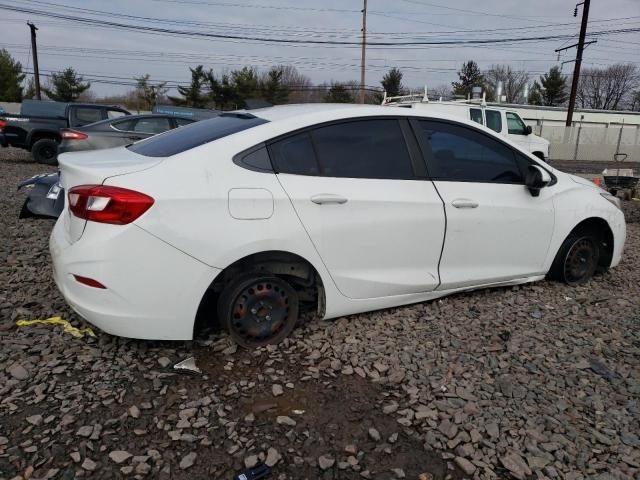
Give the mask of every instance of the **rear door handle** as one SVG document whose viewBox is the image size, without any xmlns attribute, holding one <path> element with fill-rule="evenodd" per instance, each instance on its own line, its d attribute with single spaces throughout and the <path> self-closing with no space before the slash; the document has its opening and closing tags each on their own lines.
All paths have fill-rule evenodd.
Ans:
<svg viewBox="0 0 640 480">
<path fill-rule="evenodd" d="M 478 203 L 472 200 L 468 199 L 457 199 L 452 201 L 452 205 L 456 208 L 476 208 L 478 207 Z"/>
<path fill-rule="evenodd" d="M 318 194 L 311 197 L 311 201 L 316 204 L 322 205 L 323 204 L 342 204 L 347 203 L 348 199 L 339 195 L 331 194 Z"/>
</svg>

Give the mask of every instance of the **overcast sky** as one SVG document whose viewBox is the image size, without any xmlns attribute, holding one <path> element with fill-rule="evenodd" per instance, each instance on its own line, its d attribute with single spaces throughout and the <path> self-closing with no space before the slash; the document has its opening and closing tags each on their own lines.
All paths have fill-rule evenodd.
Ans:
<svg viewBox="0 0 640 480">
<path fill-rule="evenodd" d="M 88 26 L 77 22 L 0 9 L 0 47 L 7 48 L 27 70 L 32 70 L 27 19 L 37 24 L 40 69 L 44 74 L 71 66 L 88 77 L 114 82 L 127 82 L 133 77 L 149 73 L 153 79 L 186 82 L 191 78 L 187 67 L 202 64 L 218 73 L 246 65 L 254 65 L 263 70 L 274 64 L 292 64 L 314 82 L 359 80 L 360 47 L 336 45 L 288 45 L 241 40 L 199 39 Z M 573 18 L 574 0 L 398 0 L 369 0 L 367 22 L 370 41 L 396 42 L 418 40 L 467 40 L 572 34 L 577 38 L 505 44 L 473 46 L 386 47 L 370 46 L 367 50 L 367 85 L 378 86 L 383 73 L 395 65 L 404 72 L 404 84 L 409 87 L 436 86 L 456 80 L 456 71 L 465 60 L 475 59 L 483 70 L 496 63 L 509 63 L 514 69 L 530 71 L 533 77 L 559 63 L 554 49 L 577 42 L 581 12 Z M 359 41 L 362 0 L 112 0 L 108 2 L 92 0 L 19 1 L 0 0 L 0 4 L 121 23 L 219 34 L 281 39 Z M 602 36 L 586 50 L 583 65 L 600 67 L 619 62 L 640 62 L 640 32 Z M 592 0 L 589 32 L 640 27 L 640 0 Z M 93 82 L 92 90 L 99 95 L 125 92 L 132 87 Z M 560 62 L 575 57 L 575 48 L 561 54 Z M 565 64 L 562 72 L 572 72 L 573 64 Z M 99 14 L 88 10 L 99 10 L 116 15 Z"/>
</svg>

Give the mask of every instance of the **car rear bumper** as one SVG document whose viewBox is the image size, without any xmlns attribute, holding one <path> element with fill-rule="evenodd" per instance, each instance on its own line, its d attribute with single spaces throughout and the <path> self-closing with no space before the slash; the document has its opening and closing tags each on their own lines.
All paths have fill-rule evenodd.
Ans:
<svg viewBox="0 0 640 480">
<path fill-rule="evenodd" d="M 0 146 L 3 147 L 8 147 L 8 142 L 5 135 L 2 133 L 0 133 Z"/>
<path fill-rule="evenodd" d="M 135 225 L 117 226 L 88 222 L 83 237 L 72 245 L 65 236 L 63 217 L 69 213 L 65 210 L 54 228 L 50 240 L 50 246 L 55 282 L 68 304 L 82 317 L 105 332 L 114 335 L 132 338 L 160 340 L 192 340 L 195 317 L 200 301 L 212 281 L 220 270 L 207 266 L 151 235 Z M 107 287 L 103 289 L 88 286 L 77 281 L 74 274 L 96 280 Z"/>
</svg>

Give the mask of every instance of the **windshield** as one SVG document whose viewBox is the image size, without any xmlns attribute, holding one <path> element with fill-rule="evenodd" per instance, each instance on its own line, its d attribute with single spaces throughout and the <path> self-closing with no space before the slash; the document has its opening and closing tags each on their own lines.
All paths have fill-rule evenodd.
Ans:
<svg viewBox="0 0 640 480">
<path fill-rule="evenodd" d="M 268 122 L 268 121 L 248 113 L 225 113 L 218 117 L 194 123 L 165 133 L 131 145 L 127 148 L 133 152 L 146 156 L 155 157 L 165 157 L 174 155 L 227 136 Z"/>
</svg>

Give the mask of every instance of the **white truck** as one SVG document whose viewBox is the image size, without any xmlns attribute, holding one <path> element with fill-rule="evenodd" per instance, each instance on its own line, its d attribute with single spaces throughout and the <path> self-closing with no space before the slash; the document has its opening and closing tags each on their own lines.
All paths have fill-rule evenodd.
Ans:
<svg viewBox="0 0 640 480">
<path fill-rule="evenodd" d="M 396 106 L 410 108 L 422 108 L 461 117 L 481 124 L 501 134 L 546 162 L 549 158 L 549 146 L 550 142 L 532 133 L 531 127 L 525 124 L 521 117 L 516 112 L 500 107 L 490 106 L 482 99 L 455 101 L 429 101 L 426 90 L 424 94 L 387 97 L 386 92 L 382 102 L 382 106 Z"/>
</svg>

